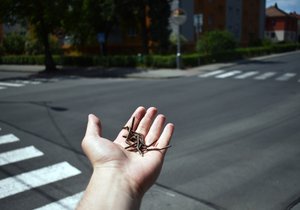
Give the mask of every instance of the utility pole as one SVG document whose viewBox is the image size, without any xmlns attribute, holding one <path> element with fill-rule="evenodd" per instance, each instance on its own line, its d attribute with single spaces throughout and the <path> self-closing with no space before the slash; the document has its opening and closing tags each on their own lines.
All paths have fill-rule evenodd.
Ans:
<svg viewBox="0 0 300 210">
<path fill-rule="evenodd" d="M 173 10 L 171 16 L 171 20 L 177 27 L 177 46 L 176 63 L 177 69 L 180 69 L 181 67 L 181 53 L 180 32 L 180 26 L 185 23 L 185 22 L 187 18 L 186 12 L 183 9 L 179 8 L 180 6 L 180 1 L 178 1 L 178 7 L 177 9 Z"/>
</svg>

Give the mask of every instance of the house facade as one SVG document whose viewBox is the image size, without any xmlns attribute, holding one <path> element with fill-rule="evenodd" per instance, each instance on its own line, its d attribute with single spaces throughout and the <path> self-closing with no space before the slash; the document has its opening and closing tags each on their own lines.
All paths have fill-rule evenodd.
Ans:
<svg viewBox="0 0 300 210">
<path fill-rule="evenodd" d="M 300 14 L 295 13 L 297 12 L 293 12 L 289 14 L 297 18 L 297 33 L 296 38 L 297 36 L 297 42 L 299 42 L 300 44 Z"/>
<path fill-rule="evenodd" d="M 238 42 L 242 45 L 248 45 L 252 42 L 264 38 L 265 12 L 266 0 L 190 0 L 176 0 L 180 6 L 187 12 L 189 21 L 182 26 L 182 34 L 186 36 L 191 42 L 196 42 L 201 36 L 205 32 L 213 30 L 226 30 L 232 33 Z"/>
<path fill-rule="evenodd" d="M 265 37 L 268 38 L 274 42 L 290 41 L 295 42 L 298 40 L 297 33 L 297 18 L 294 16 L 287 13 L 279 8 L 277 4 L 273 5 L 275 6 L 271 6 L 266 9 L 266 18 L 265 33 Z"/>
</svg>

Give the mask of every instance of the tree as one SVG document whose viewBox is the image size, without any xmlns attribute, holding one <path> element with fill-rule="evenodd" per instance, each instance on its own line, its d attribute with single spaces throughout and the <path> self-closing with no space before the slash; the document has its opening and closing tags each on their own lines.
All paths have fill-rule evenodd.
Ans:
<svg viewBox="0 0 300 210">
<path fill-rule="evenodd" d="M 1 6 L 0 13 L 4 20 L 4 21 L 13 23 L 20 22 L 26 23 L 31 26 L 35 28 L 38 37 L 44 46 L 45 62 L 45 71 L 56 71 L 56 66 L 53 60 L 50 48 L 49 35 L 57 28 L 61 26 L 66 15 L 68 11 L 69 5 L 69 1 L 51 0 L 1 0 L 2 5 Z"/>
<path fill-rule="evenodd" d="M 93 44 L 96 42 L 97 34 L 102 33 L 104 34 L 106 38 L 104 44 L 104 49 L 105 47 L 111 30 L 115 23 L 116 16 L 115 9 L 115 4 L 114 0 L 73 0 L 72 7 L 68 20 L 68 24 L 66 24 L 66 27 L 70 26 L 69 29 L 73 33 L 76 44 L 83 46 L 91 43 Z M 78 24 L 73 24 L 75 22 Z M 105 54 L 105 48 L 104 51 Z"/>
<path fill-rule="evenodd" d="M 150 39 L 158 44 L 158 52 L 163 53 L 167 51 L 169 47 L 170 28 L 169 27 L 169 19 L 171 12 L 170 3 L 171 5 L 171 0 L 153 0 L 149 1 L 149 10 L 148 15 L 150 19 Z"/>
<path fill-rule="evenodd" d="M 221 53 L 225 51 L 235 49 L 237 45 L 233 35 L 229 32 L 228 31 L 224 31 L 214 30 L 215 31 L 210 31 L 203 34 L 197 44 L 197 49 L 200 53 L 211 54 Z"/>
<path fill-rule="evenodd" d="M 149 46 L 148 48 L 149 38 L 147 25 L 146 21 L 147 13 L 148 2 L 151 0 L 115 0 L 117 13 L 118 15 L 118 22 L 121 23 L 125 21 L 125 22 L 129 23 L 134 26 L 139 30 L 136 31 L 140 31 L 140 35 L 142 40 L 143 53 L 148 55 L 149 51 Z"/>
</svg>

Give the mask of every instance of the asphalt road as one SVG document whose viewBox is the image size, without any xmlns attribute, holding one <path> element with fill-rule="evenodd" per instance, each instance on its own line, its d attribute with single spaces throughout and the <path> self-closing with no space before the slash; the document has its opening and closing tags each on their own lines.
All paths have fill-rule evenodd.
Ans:
<svg viewBox="0 0 300 210">
<path fill-rule="evenodd" d="M 20 140 L 12 143 L 0 144 L 0 154 L 19 148 L 31 146 L 42 152 L 40 156 L 0 166 L 0 193 L 7 193 L 0 201 L 0 209 L 28 209 L 37 208 L 83 191 L 91 171 L 90 167 L 80 148 L 80 143 L 84 133 L 88 114 L 93 113 L 101 118 L 105 137 L 113 139 L 136 107 L 142 105 L 146 107 L 155 106 L 167 116 L 168 121 L 175 123 L 175 133 L 172 141 L 172 145 L 167 154 L 163 170 L 155 186 L 147 193 L 142 206 L 142 210 L 155 209 L 179 209 L 282 210 L 292 206 L 300 197 L 300 81 L 300 53 L 294 53 L 264 60 L 244 62 L 227 68 L 217 69 L 197 75 L 173 79 L 88 78 L 63 76 L 42 78 L 31 76 L 25 73 L 14 73 L 0 72 L 1 82 L 23 84 L 23 87 L 7 86 L 0 90 L 0 138 L 11 133 Z M 51 183 L 32 186 L 27 190 L 9 194 L 1 185 L 5 182 L 10 188 L 17 189 L 15 181 L 11 186 L 8 178 L 21 179 L 19 173 L 27 173 L 62 162 L 63 166 L 75 174 Z"/>
</svg>

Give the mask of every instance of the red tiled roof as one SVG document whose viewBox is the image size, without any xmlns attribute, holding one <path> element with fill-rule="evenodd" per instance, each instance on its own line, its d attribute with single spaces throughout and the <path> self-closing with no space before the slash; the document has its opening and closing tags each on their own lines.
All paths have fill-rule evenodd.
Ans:
<svg viewBox="0 0 300 210">
<path fill-rule="evenodd" d="M 266 9 L 266 16 L 273 17 L 278 17 L 289 16 L 289 14 L 282 10 L 278 8 L 277 4 L 273 5 L 275 6 L 271 6 Z"/>
</svg>

